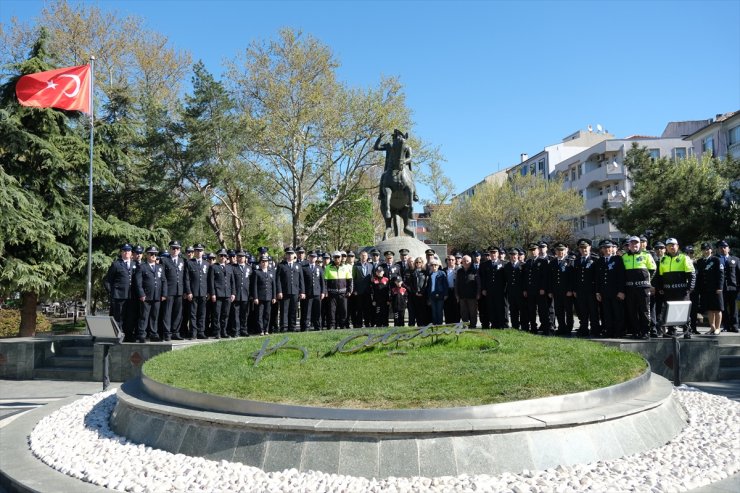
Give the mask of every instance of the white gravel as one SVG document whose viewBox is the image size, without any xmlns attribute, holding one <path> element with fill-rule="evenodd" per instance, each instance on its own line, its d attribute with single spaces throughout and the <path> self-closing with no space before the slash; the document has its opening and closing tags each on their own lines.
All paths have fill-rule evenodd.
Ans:
<svg viewBox="0 0 740 493">
<path fill-rule="evenodd" d="M 219 462 L 171 453 L 132 443 L 111 431 L 108 421 L 116 402 L 115 390 L 86 397 L 60 409 L 39 422 L 30 436 L 30 446 L 34 455 L 50 466 L 70 476 L 115 490 L 137 492 L 279 492 L 297 491 L 378 492 L 452 491 L 461 492 L 562 492 L 579 491 L 612 492 L 674 492 L 691 490 L 731 476 L 740 472 L 740 403 L 682 386 L 674 391 L 678 399 L 688 412 L 690 423 L 674 440 L 659 448 L 614 460 L 536 471 L 491 475 L 370 479 L 317 472 L 299 472 L 294 469 L 269 473 L 254 467 L 223 461 Z"/>
</svg>

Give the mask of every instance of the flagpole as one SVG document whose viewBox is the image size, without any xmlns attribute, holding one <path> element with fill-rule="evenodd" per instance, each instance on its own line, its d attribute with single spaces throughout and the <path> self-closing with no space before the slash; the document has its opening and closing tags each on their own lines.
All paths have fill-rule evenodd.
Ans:
<svg viewBox="0 0 740 493">
<path fill-rule="evenodd" d="M 86 301 L 85 311 L 86 315 L 92 315 L 91 310 L 92 272 L 92 249 L 93 227 L 93 147 L 94 125 L 94 105 L 93 101 L 94 93 L 94 66 L 95 56 L 90 56 L 90 89 L 89 93 L 90 121 L 89 151 L 90 155 L 88 198 L 88 245 L 87 268 L 87 278 Z"/>
</svg>

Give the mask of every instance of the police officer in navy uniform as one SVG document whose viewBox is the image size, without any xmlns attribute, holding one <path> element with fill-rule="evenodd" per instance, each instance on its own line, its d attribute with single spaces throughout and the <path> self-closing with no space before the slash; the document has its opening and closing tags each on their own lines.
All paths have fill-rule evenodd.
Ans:
<svg viewBox="0 0 740 493">
<path fill-rule="evenodd" d="M 506 324 L 505 307 L 504 298 L 506 290 L 506 277 L 504 269 L 504 263 L 499 259 L 500 251 L 498 247 L 492 246 L 488 248 L 489 260 L 482 263 L 480 268 L 481 290 L 481 299 L 485 298 L 486 302 L 486 306 L 481 308 L 487 310 L 489 325 L 494 328 L 504 328 Z"/>
<path fill-rule="evenodd" d="M 573 313 L 573 297 L 574 271 L 572 262 L 568 257 L 568 248 L 564 243 L 560 242 L 554 244 L 556 255 L 550 262 L 548 276 L 548 297 L 553 300 L 554 311 L 557 322 L 557 334 L 560 336 L 570 336 L 573 329 L 574 322 Z"/>
<path fill-rule="evenodd" d="M 720 333 L 722 312 L 724 308 L 723 292 L 724 280 L 724 267 L 718 257 L 712 255 L 713 251 L 712 243 L 705 242 L 701 244 L 702 253 L 702 257 L 696 261 L 695 266 L 697 274 L 696 289 L 699 304 L 698 311 L 706 314 L 709 321 L 710 330 L 706 335 L 716 335 Z"/>
<path fill-rule="evenodd" d="M 296 262 L 294 250 L 290 247 L 286 247 L 284 261 L 278 265 L 276 274 L 277 282 L 277 298 L 280 304 L 280 332 L 294 331 L 298 331 L 297 317 L 297 313 L 299 301 L 305 298 L 305 290 L 302 266 Z"/>
<path fill-rule="evenodd" d="M 591 335 L 597 338 L 602 333 L 599 321 L 599 303 L 596 297 L 597 265 L 599 257 L 591 251 L 592 241 L 582 238 L 577 241 L 578 253 L 573 262 L 573 293 L 575 308 L 579 321 L 579 328 L 576 334 L 580 337 L 587 337 Z"/>
<path fill-rule="evenodd" d="M 258 266 L 253 271 L 251 281 L 251 292 L 253 299 L 253 308 L 257 325 L 257 329 L 261 335 L 265 335 L 269 333 L 271 322 L 271 307 L 276 304 L 276 286 L 275 273 L 269 266 L 269 257 L 265 252 L 259 256 Z"/>
<path fill-rule="evenodd" d="M 740 260 L 737 256 L 731 255 L 728 243 L 724 240 L 721 240 L 716 243 L 717 251 L 717 255 L 724 269 L 724 282 L 723 293 L 724 309 L 722 319 L 724 330 L 736 333 L 739 331 L 737 305 L 738 289 L 738 281 L 740 281 Z"/>
<path fill-rule="evenodd" d="M 246 252 L 241 249 L 235 252 L 237 261 L 236 265 L 232 265 L 232 272 L 234 280 L 234 301 L 232 302 L 233 322 L 233 326 L 229 327 L 230 335 L 248 337 L 248 320 L 250 304 L 250 284 L 252 272 L 252 267 L 246 261 Z"/>
<path fill-rule="evenodd" d="M 106 291 L 109 293 L 110 305 L 109 315 L 113 317 L 120 330 L 124 331 L 125 337 L 125 342 L 133 342 L 135 338 L 133 333 L 130 330 L 131 325 L 126 319 L 129 315 L 129 313 L 132 295 L 131 290 L 133 279 L 134 268 L 132 258 L 132 246 L 127 243 L 120 246 L 120 256 L 111 264 L 106 275 L 104 283 Z"/>
<path fill-rule="evenodd" d="M 156 263 L 156 259 L 159 252 L 156 247 L 152 246 L 146 249 L 147 261 L 141 264 L 137 270 L 134 282 L 136 295 L 139 301 L 139 313 L 137 337 L 137 342 L 145 343 L 147 335 L 152 342 L 159 342 L 158 329 L 158 320 L 161 302 L 165 300 L 168 288 L 162 265 Z"/>
<path fill-rule="evenodd" d="M 601 334 L 591 334 L 596 337 L 624 337 L 625 317 L 625 306 L 624 301 L 626 297 L 625 274 L 624 264 L 621 256 L 616 255 L 616 245 L 609 240 L 603 240 L 599 245 L 602 257 L 597 262 L 596 297 L 601 304 L 602 319 L 601 324 Z M 645 294 L 645 306 L 649 308 L 647 294 Z M 636 245 L 639 249 L 639 238 Z"/>
<path fill-rule="evenodd" d="M 217 252 L 218 262 L 214 262 L 210 267 L 208 273 L 208 291 L 210 294 L 213 305 L 212 320 L 211 325 L 214 339 L 225 338 L 229 336 L 227 329 L 229 315 L 231 303 L 234 299 L 234 280 L 232 268 L 228 261 L 228 252 L 222 248 Z"/>
<path fill-rule="evenodd" d="M 301 307 L 301 331 L 308 331 L 310 326 L 314 330 L 320 330 L 321 301 L 326 295 L 323 268 L 317 263 L 318 257 L 316 251 L 310 251 L 308 257 L 307 263 L 303 268 L 303 273 L 305 293 L 305 297 L 300 301 Z"/>
<path fill-rule="evenodd" d="M 163 331 L 162 335 L 165 341 L 176 340 L 183 340 L 179 334 L 183 313 L 183 301 L 185 277 L 185 259 L 180 255 L 181 247 L 179 241 L 174 240 L 169 243 L 169 255 L 161 257 L 161 265 L 163 266 L 168 288 L 167 298 L 162 304 L 162 327 Z"/>
<path fill-rule="evenodd" d="M 524 283 L 522 266 L 522 262 L 519 261 L 519 250 L 516 248 L 511 248 L 509 252 L 510 260 L 505 264 L 503 268 L 506 279 L 506 295 L 508 299 L 510 322 L 511 320 L 511 327 L 520 330 L 528 325 L 527 319 L 526 300 L 523 296 Z"/>
<path fill-rule="evenodd" d="M 206 307 L 208 291 L 208 262 L 203 256 L 204 252 L 204 248 L 202 244 L 196 244 L 194 247 L 194 258 L 189 261 L 186 265 L 185 283 L 184 290 L 185 294 L 190 306 L 190 329 L 189 338 L 206 339 L 205 329 L 206 327 Z"/>
</svg>

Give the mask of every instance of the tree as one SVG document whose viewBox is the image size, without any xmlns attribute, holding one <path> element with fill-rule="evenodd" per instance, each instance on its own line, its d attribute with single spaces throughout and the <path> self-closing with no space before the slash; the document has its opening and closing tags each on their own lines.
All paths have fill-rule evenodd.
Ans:
<svg viewBox="0 0 740 493">
<path fill-rule="evenodd" d="M 481 185 L 472 197 L 458 199 L 449 206 L 436 208 L 432 214 L 431 234 L 434 241 L 444 241 L 455 248 L 465 250 L 493 245 L 501 246 L 522 245 L 545 238 L 567 240 L 572 234 L 569 223 L 563 219 L 583 209 L 583 199 L 572 190 L 563 190 L 561 180 L 546 180 L 530 175 L 524 177 L 516 175 L 502 184 L 488 182 Z"/>
<path fill-rule="evenodd" d="M 432 194 L 432 199 L 425 201 L 427 205 L 437 205 L 446 204 L 454 195 L 454 185 L 451 179 L 445 174 L 440 162 L 442 160 L 437 149 L 433 150 L 433 158 L 429 160 L 426 169 L 418 173 L 418 181 L 428 187 Z"/>
<path fill-rule="evenodd" d="M 8 213 L 2 215 L 0 222 L 0 288 L 3 293 L 20 292 L 22 301 L 20 336 L 29 336 L 35 333 L 36 305 L 40 296 L 64 290 L 69 285 L 80 285 L 86 274 L 87 250 L 88 211 L 86 201 L 87 179 L 89 162 L 88 145 L 84 129 L 85 119 L 76 112 L 21 107 L 15 97 L 16 76 L 0 88 L 0 203 Z M 99 244 L 128 235 L 152 236 L 151 232 L 141 231 L 114 217 L 105 219 L 95 214 L 93 263 L 98 267 L 109 261 L 108 250 L 100 252 Z M 18 67 L 20 75 L 49 70 L 45 31 L 41 30 L 39 39 L 32 49 L 30 58 Z M 94 159 L 94 171 L 98 181 L 111 179 L 110 174 L 100 159 Z"/>
<path fill-rule="evenodd" d="M 651 229 L 656 238 L 676 237 L 683 243 L 688 244 L 722 235 L 736 233 L 737 229 L 728 229 L 726 220 L 722 217 L 723 199 L 727 197 L 724 192 L 730 189 L 730 177 L 722 175 L 721 170 L 732 168 L 716 158 L 706 155 L 700 160 L 693 156 L 683 159 L 651 158 L 647 148 L 634 144 L 626 154 L 624 163 L 634 181 L 629 201 L 620 208 L 607 209 L 607 217 L 615 222 L 621 231 L 638 234 Z M 729 208 L 732 201 L 725 201 L 724 207 Z"/>
<path fill-rule="evenodd" d="M 379 134 L 397 127 L 408 128 L 409 117 L 400 85 L 395 79 L 384 79 L 377 88 L 365 90 L 347 88 L 336 80 L 337 63 L 328 47 L 311 37 L 289 29 L 283 29 L 276 40 L 265 44 L 253 43 L 230 67 L 228 74 L 232 92 L 255 131 L 255 141 L 250 143 L 249 160 L 267 178 L 264 199 L 287 214 L 292 226 L 292 244 L 299 244 L 315 233 L 333 210 L 349 199 L 360 186 L 363 176 L 382 164 L 380 157 L 373 153 L 372 144 Z M 325 189 L 336 192 L 319 212 L 310 216 L 311 222 L 307 224 L 306 206 L 320 200 Z"/>
<path fill-rule="evenodd" d="M 356 247 L 374 244 L 375 240 L 374 222 L 372 200 L 368 193 L 361 190 L 356 190 L 340 205 L 334 208 L 318 228 L 306 240 L 308 245 L 321 248 L 325 251 L 332 250 L 348 250 Z M 321 214 L 335 194 L 334 190 L 330 190 L 325 193 L 324 201 L 311 204 L 307 208 L 307 223 L 315 223 L 313 216 Z"/>
</svg>

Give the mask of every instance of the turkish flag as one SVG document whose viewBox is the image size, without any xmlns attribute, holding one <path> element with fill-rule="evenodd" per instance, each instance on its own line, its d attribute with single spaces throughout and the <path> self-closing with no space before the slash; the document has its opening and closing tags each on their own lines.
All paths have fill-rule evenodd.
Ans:
<svg viewBox="0 0 740 493">
<path fill-rule="evenodd" d="M 30 74 L 20 77 L 16 85 L 16 94 L 21 105 L 36 107 L 50 107 L 68 110 L 78 110 L 90 115 L 90 65 L 84 65 Z"/>
</svg>

